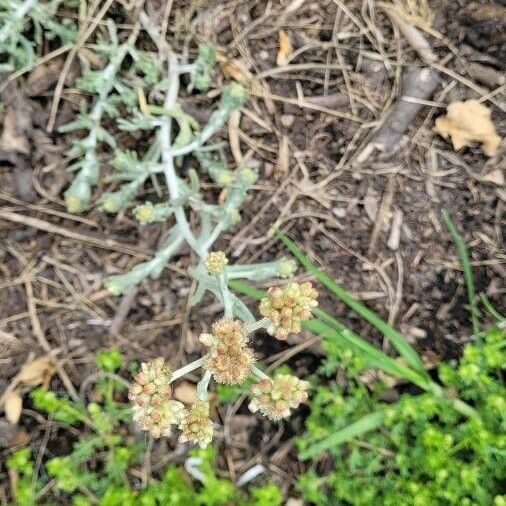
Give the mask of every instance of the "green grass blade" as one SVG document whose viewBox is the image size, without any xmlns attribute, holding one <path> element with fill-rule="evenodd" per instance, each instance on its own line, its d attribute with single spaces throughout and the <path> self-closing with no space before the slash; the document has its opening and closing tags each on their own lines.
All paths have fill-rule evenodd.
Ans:
<svg viewBox="0 0 506 506">
<path fill-rule="evenodd" d="M 267 292 L 254 287 L 248 283 L 235 279 L 228 281 L 228 286 L 233 289 L 241 293 L 254 299 L 259 300 L 266 296 Z"/>
<path fill-rule="evenodd" d="M 442 210 L 442 219 L 456 247 L 459 260 L 462 266 L 466 286 L 469 305 L 469 309 L 473 328 L 473 332 L 477 338 L 479 338 L 480 328 L 478 316 L 479 316 L 479 311 L 476 302 L 474 282 L 472 272 L 469 256 L 466 246 L 453 221 L 447 212 L 448 211 Z"/>
<path fill-rule="evenodd" d="M 427 388 L 427 381 L 424 375 L 398 362 L 354 332 L 320 308 L 314 308 L 313 312 L 317 318 L 312 320 L 307 320 L 303 322 L 303 326 L 314 333 L 329 339 L 337 340 L 344 346 L 352 347 L 356 351 L 361 351 L 369 361 L 370 366 L 378 368 L 390 375 L 408 380 L 425 389 Z M 255 288 L 247 283 L 236 280 L 230 280 L 229 285 L 232 289 L 258 300 L 265 296 L 266 292 Z"/>
<path fill-rule="evenodd" d="M 506 320 L 506 316 L 501 315 L 499 312 L 493 305 L 485 293 L 480 293 L 480 298 L 485 308 L 489 314 L 499 322 Z"/>
<path fill-rule="evenodd" d="M 382 333 L 391 343 L 399 353 L 415 369 L 426 376 L 425 368 L 421 359 L 415 350 L 407 341 L 405 337 L 371 310 L 353 298 L 350 294 L 316 266 L 292 240 L 282 233 L 277 233 L 279 237 L 304 267 L 314 274 L 316 278 L 359 315 Z"/>
<path fill-rule="evenodd" d="M 337 322 L 334 319 L 321 310 L 318 310 L 318 319 L 308 320 L 303 322 L 303 326 L 314 333 L 322 336 L 329 340 L 336 340 L 340 343 L 362 353 L 368 361 L 371 367 L 375 367 L 392 376 L 407 380 L 426 390 L 429 386 L 425 376 L 407 366 L 400 363 L 386 354 L 346 327 L 338 322 L 339 327 L 332 326 L 332 322 Z M 325 318 L 330 324 L 322 321 Z"/>
<path fill-rule="evenodd" d="M 356 438 L 366 433 L 376 429 L 382 424 L 384 417 L 384 410 L 373 412 L 355 422 L 329 436 L 317 443 L 308 447 L 306 450 L 300 453 L 299 457 L 304 460 L 314 457 L 326 450 L 338 447 L 340 445 Z"/>
</svg>

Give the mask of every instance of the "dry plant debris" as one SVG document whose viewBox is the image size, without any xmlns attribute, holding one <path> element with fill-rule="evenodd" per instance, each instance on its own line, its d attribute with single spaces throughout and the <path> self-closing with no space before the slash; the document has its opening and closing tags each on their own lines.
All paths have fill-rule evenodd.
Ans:
<svg viewBox="0 0 506 506">
<path fill-rule="evenodd" d="M 488 156 L 494 156 L 496 153 L 501 141 L 501 137 L 496 133 L 495 127 L 491 119 L 491 110 L 476 100 L 469 100 L 467 101 L 459 101 L 453 102 L 448 106 L 446 115 L 436 119 L 434 131 L 446 139 L 450 136 L 454 149 L 457 151 L 473 142 L 478 142 L 482 144 L 484 153 Z"/>
<path fill-rule="evenodd" d="M 24 364 L 19 372 L 11 381 L 11 382 L 0 399 L 0 408 L 3 408 L 7 420 L 12 424 L 18 423 L 22 410 L 22 394 L 25 389 L 41 385 L 48 387 L 50 379 L 56 372 L 54 358 L 49 355 L 46 355 L 30 361 Z"/>
<path fill-rule="evenodd" d="M 293 46 L 289 37 L 287 33 L 283 29 L 279 29 L 279 48 L 276 59 L 277 66 L 283 66 L 288 64 L 289 58 L 293 52 Z"/>
<path fill-rule="evenodd" d="M 395 0 L 387 2 L 401 20 L 422 32 L 428 44 L 421 47 L 412 30 L 400 30 L 378 2 L 343 1 L 222 2 L 211 0 L 195 11 L 186 1 L 146 2 L 142 6 L 162 20 L 164 39 L 193 61 L 198 41 L 216 44 L 218 67 L 213 73 L 213 89 L 207 93 L 185 94 L 182 106 L 187 113 L 200 112 L 199 123 L 206 123 L 219 87 L 232 78 L 242 83 L 253 95 L 233 127 L 245 163 L 253 162 L 261 175 L 244 207 L 243 226 L 222 236 L 217 246 L 228 254 L 232 264 L 272 260 L 282 253 L 269 231 L 273 223 L 290 233 L 332 277 L 345 283 L 355 295 L 405 330 L 424 354 L 442 358 L 456 354 L 469 328 L 461 316 L 464 291 L 456 259 L 449 252 L 436 216 L 443 205 L 465 226 L 466 243 L 473 243 L 472 260 L 480 288 L 501 308 L 504 300 L 505 259 L 501 224 L 506 203 L 503 162 L 498 156 L 487 163 L 479 143 L 456 153 L 431 131 L 435 118 L 448 103 L 476 98 L 492 109 L 497 133 L 504 137 L 505 119 L 496 113 L 504 99 L 501 40 L 488 28 L 500 25 L 481 2 Z M 68 366 L 68 373 L 77 389 L 92 369 L 94 355 L 103 345 L 119 344 L 127 360 L 147 361 L 176 347 L 178 365 L 202 351 L 198 331 L 208 329 L 221 309 L 217 303 L 189 312 L 188 249 L 182 249 L 159 279 L 142 284 L 120 301 L 101 288 L 102 272 L 113 274 L 150 259 L 150 252 L 160 238 L 154 224 L 138 224 L 125 210 L 112 218 L 88 209 L 79 218 L 65 213 L 60 198 L 69 179 L 63 154 L 80 133 L 45 135 L 56 80 L 69 51 L 51 54 L 60 42 L 52 41 L 36 49 L 41 64 L 20 78 L 0 76 L 0 92 L 18 87 L 34 111 L 29 118 L 30 129 L 24 129 L 19 107 L 7 96 L 0 114 L 4 138 L 14 133 L 30 150 L 17 150 L 12 142 L 0 150 L 0 330 L 16 336 L 16 351 L 0 353 L 0 392 L 7 387 L 32 350 L 44 353 L 31 330 L 23 281 L 33 283 L 36 314 L 51 346 Z M 306 408 L 279 426 L 260 421 L 238 404 L 235 409 L 216 408 L 220 472 L 239 477 L 253 460 L 265 465 L 288 494 L 301 467 L 290 439 L 292 433 L 300 433 Z M 71 73 L 56 93 L 61 98 L 55 127 L 76 118 L 80 102 L 92 105 L 92 96 L 76 87 L 82 61 L 89 60 L 95 72 L 108 62 L 94 59 L 96 34 L 107 37 L 107 17 L 117 20 L 120 40 L 124 43 L 137 21 L 138 2 L 127 2 L 133 10 L 120 17 L 121 3 L 93 2 L 77 26 L 89 36 L 79 38 Z M 285 342 L 269 343 L 296 375 L 307 375 L 321 359 L 322 347 L 304 334 L 288 338 L 298 355 L 288 353 Z M 400 127 L 388 133 L 393 146 L 357 161 L 364 146 L 375 141 L 383 123 L 394 127 L 390 114 L 398 103 L 417 111 L 408 118 L 403 106 Z M 410 70 L 440 75 L 432 90 L 417 94 L 404 86 Z M 173 398 L 188 406 L 196 402 L 195 374 L 174 387 Z M 24 410 L 17 431 L 27 428 L 33 450 L 39 453 L 37 431 L 45 426 L 25 421 L 30 417 Z M 166 441 L 155 442 L 151 463 L 156 474 L 167 456 Z M 281 29 L 293 46 L 286 65 L 277 65 Z M 117 148 L 132 149 L 147 143 L 146 132 L 131 139 L 122 132 Z M 101 143 L 97 152 L 104 174 L 112 174 L 107 146 Z M 384 220 L 379 211 L 393 172 L 395 187 Z M 254 338 L 252 346 L 259 361 L 273 350 Z M 138 37 L 141 49 L 157 51 L 143 29 Z M 157 102 L 159 95 L 144 88 L 148 107 Z M 35 198 L 31 206 L 20 183 L 27 183 Z M 206 196 L 216 195 L 220 189 L 205 181 Z M 157 197 L 157 189 L 147 182 L 145 197 Z M 115 191 L 119 184 L 113 180 L 98 190 Z M 72 12 L 71 3 L 61 3 L 60 15 Z M 436 64 L 424 63 L 422 47 Z M 371 227 L 379 218 L 391 227 Z M 49 447 L 59 435 L 51 429 Z M 116 137 L 113 119 L 106 125 Z M 350 315 L 336 307 L 345 322 Z M 185 160 L 182 172 L 192 168 Z M 41 147 L 37 135 L 46 136 Z"/>
</svg>

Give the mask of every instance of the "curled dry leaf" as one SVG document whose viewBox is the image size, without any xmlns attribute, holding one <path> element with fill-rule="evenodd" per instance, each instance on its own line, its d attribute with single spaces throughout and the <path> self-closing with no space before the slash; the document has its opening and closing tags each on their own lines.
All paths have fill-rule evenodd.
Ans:
<svg viewBox="0 0 506 506">
<path fill-rule="evenodd" d="M 279 32 L 279 49 L 277 55 L 276 62 L 278 66 L 282 66 L 287 65 L 289 58 L 293 52 L 293 47 L 290 38 L 284 30 L 280 29 Z"/>
<path fill-rule="evenodd" d="M 7 420 L 11 423 L 17 423 L 21 414 L 22 406 L 22 392 L 24 387 L 33 387 L 41 385 L 47 388 L 50 380 L 55 372 L 55 362 L 52 356 L 46 355 L 33 360 L 24 364 L 18 374 L 11 380 L 10 384 L 0 398 L 0 410 L 3 406 Z"/>
<path fill-rule="evenodd" d="M 53 357 L 47 355 L 34 359 L 33 361 L 25 363 L 16 377 L 17 384 L 24 386 L 32 386 L 43 385 L 47 387 L 51 378 L 55 372 L 55 363 Z"/>
<path fill-rule="evenodd" d="M 458 150 L 472 142 L 478 142 L 482 143 L 484 153 L 488 156 L 493 156 L 496 152 L 502 139 L 496 132 L 495 127 L 490 117 L 490 110 L 485 106 L 476 100 L 452 102 L 447 109 L 447 115 L 436 119 L 434 131 L 445 138 L 451 137 L 454 149 Z"/>
<path fill-rule="evenodd" d="M 4 399 L 3 407 L 5 412 L 5 416 L 8 422 L 12 424 L 16 424 L 19 420 L 21 414 L 22 408 L 22 398 L 20 394 L 16 389 L 12 391 L 7 393 Z"/>
</svg>

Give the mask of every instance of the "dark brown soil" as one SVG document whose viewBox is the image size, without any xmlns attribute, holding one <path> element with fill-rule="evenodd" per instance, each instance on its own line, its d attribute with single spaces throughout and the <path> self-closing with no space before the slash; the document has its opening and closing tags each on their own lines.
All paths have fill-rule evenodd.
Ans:
<svg viewBox="0 0 506 506">
<path fill-rule="evenodd" d="M 359 158 L 376 127 L 384 120 L 392 103 L 400 99 L 400 79 L 407 68 L 425 65 L 392 24 L 376 2 L 305 1 L 293 14 L 285 14 L 289 2 L 202 2 L 193 9 L 180 0 L 174 3 L 169 33 L 181 47 L 191 19 L 195 38 L 213 41 L 229 59 L 248 69 L 257 85 L 241 119 L 239 136 L 241 153 L 260 168 L 261 178 L 248 201 L 239 230 L 223 234 L 218 244 L 240 263 L 268 260 L 286 253 L 271 231 L 273 223 L 291 235 L 332 277 L 403 331 L 428 360 L 458 355 L 460 346 L 472 333 L 463 278 L 455 250 L 439 216 L 443 208 L 452 215 L 469 248 L 478 291 L 485 292 L 500 311 L 506 311 L 504 229 L 506 153 L 503 146 L 493 158 L 487 158 L 478 144 L 454 152 L 450 143 L 433 133 L 434 120 L 449 102 L 477 98 L 490 108 L 499 135 L 506 133 L 504 79 L 506 7 L 503 2 L 452 2 L 433 0 L 433 34 L 426 35 L 442 66 L 439 84 L 393 153 Z M 57 68 L 45 74 L 21 79 L 2 94 L 3 101 L 17 101 L 17 109 L 32 111 L 21 132 L 29 146 L 18 150 L 0 149 L 0 329 L 16 340 L 0 340 L 0 392 L 29 357 L 44 353 L 28 308 L 30 286 L 42 332 L 77 389 L 92 369 L 96 351 L 117 344 L 126 358 L 139 360 L 161 355 L 172 358 L 175 366 L 197 357 L 201 350 L 197 337 L 221 311 L 211 300 L 187 313 L 187 297 L 191 287 L 185 272 L 194 259 L 183 251 L 158 279 L 141 284 L 119 331 L 110 336 L 109 329 L 121 301 L 102 289 L 103 276 L 125 270 L 151 255 L 162 233 L 159 226 L 140 227 L 127 213 L 114 218 L 93 210 L 78 217 L 65 214 L 61 193 L 70 180 L 63 158 L 71 136 L 45 132 Z M 259 461 L 288 488 L 301 468 L 290 438 L 303 432 L 304 409 L 281 427 L 256 418 L 242 405 L 230 423 L 231 443 L 219 442 L 223 471 L 226 454 L 237 475 Z M 17 428 L 1 440 L 4 456 L 21 436 L 37 449 L 40 429 L 26 413 Z M 378 335 L 322 290 L 321 304 L 365 336 L 378 341 Z M 315 344 L 287 361 L 301 377 L 314 371 L 321 359 L 321 350 Z M 260 357 L 281 356 L 293 345 L 312 337 L 304 334 L 284 344 L 257 336 L 254 345 Z M 297 54 L 289 63 L 294 66 L 281 72 L 276 65 L 279 29 L 288 33 Z M 72 119 L 79 102 L 71 91 L 78 67 L 69 76 L 56 124 Z M 388 246 L 396 216 L 402 216 L 399 246 Z M 187 107 L 207 109 L 212 99 L 195 96 L 187 98 Z M 216 70 L 216 83 L 230 79 L 224 72 Z M 37 218 L 36 225 L 19 220 L 16 216 Z M 59 378 L 51 386 L 63 391 Z M 69 238 L 68 232 L 81 234 L 77 240 Z M 118 244 L 112 247 L 104 239 L 114 239 Z M 218 409 L 224 421 L 227 407 Z"/>
</svg>

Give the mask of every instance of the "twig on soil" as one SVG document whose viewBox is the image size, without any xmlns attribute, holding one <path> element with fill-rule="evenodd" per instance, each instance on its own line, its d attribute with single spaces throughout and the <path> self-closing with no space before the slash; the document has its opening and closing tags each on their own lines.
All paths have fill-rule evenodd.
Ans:
<svg viewBox="0 0 506 506">
<path fill-rule="evenodd" d="M 389 238 L 387 243 L 388 247 L 392 250 L 397 251 L 399 247 L 401 234 L 401 230 L 403 219 L 403 213 L 400 209 L 396 209 L 393 215 Z"/>
<path fill-rule="evenodd" d="M 33 287 L 30 281 L 28 280 L 24 282 L 25 286 L 27 301 L 27 306 L 32 326 L 32 329 L 43 350 L 54 358 L 55 366 L 56 370 L 67 390 L 71 398 L 75 401 L 79 399 L 77 392 L 69 377 L 55 356 L 49 343 L 46 338 L 41 326 L 40 321 L 37 314 L 37 310 L 33 292 Z"/>
<path fill-rule="evenodd" d="M 130 310 L 132 306 L 135 301 L 138 290 L 137 286 L 134 286 L 127 291 L 123 296 L 108 331 L 109 336 L 113 336 L 119 333 Z"/>
<path fill-rule="evenodd" d="M 274 101 L 295 105 L 299 107 L 325 113 L 336 117 L 345 119 L 359 123 L 365 123 L 364 120 L 352 114 L 321 106 L 304 97 L 303 99 L 296 98 L 292 98 L 270 93 L 264 91 L 260 92 L 252 88 L 251 95 L 266 99 L 267 98 Z"/>
<path fill-rule="evenodd" d="M 395 176 L 393 173 L 389 178 L 386 190 L 375 218 L 373 229 L 370 238 L 368 249 L 368 253 L 370 256 L 376 247 L 379 236 L 386 222 L 388 214 L 390 211 L 390 207 L 392 202 L 395 189 Z"/>
<path fill-rule="evenodd" d="M 406 71 L 403 79 L 404 83 L 402 95 L 393 106 L 386 119 L 357 158 L 358 163 L 365 161 L 376 150 L 386 153 L 392 152 L 398 144 L 407 129 L 411 124 L 423 106 L 421 102 L 407 101 L 403 97 L 409 97 L 420 100 L 424 100 L 431 96 L 438 84 L 439 80 L 439 74 L 430 68 L 411 68 Z"/>
<path fill-rule="evenodd" d="M 145 259 L 151 258 L 151 256 L 147 251 L 127 245 L 111 239 L 105 239 L 88 235 L 62 227 L 40 219 L 31 217 L 18 213 L 0 210 L 0 218 L 9 221 L 42 230 L 51 234 L 61 235 L 68 238 L 76 241 L 93 245 L 97 247 L 118 252 L 127 254 Z"/>
<path fill-rule="evenodd" d="M 430 65 L 437 61 L 437 57 L 428 41 L 418 29 L 408 22 L 395 10 L 391 8 L 386 4 L 381 3 L 381 7 L 385 10 L 387 14 L 411 46 L 428 65 Z"/>
<path fill-rule="evenodd" d="M 86 218 L 73 214 L 60 211 L 47 207 L 40 205 L 31 204 L 18 199 L 10 195 L 4 193 L 0 190 L 0 199 L 24 208 L 43 213 L 60 217 L 61 218 L 67 219 L 79 222 L 91 227 L 99 228 L 99 226 L 96 222 Z"/>
<path fill-rule="evenodd" d="M 408 68 L 403 77 L 403 85 L 402 96 L 396 101 L 387 117 L 357 158 L 358 163 L 365 162 L 376 150 L 386 153 L 392 152 L 400 141 L 403 135 L 423 106 L 423 102 L 433 94 L 439 82 L 439 73 L 431 67 L 423 68 Z M 437 58 L 427 40 L 419 30 L 405 20 L 394 10 L 385 5 L 381 4 L 393 23 L 425 62 L 431 66 L 435 65 Z M 409 97 L 409 101 L 404 99 Z"/>
</svg>

